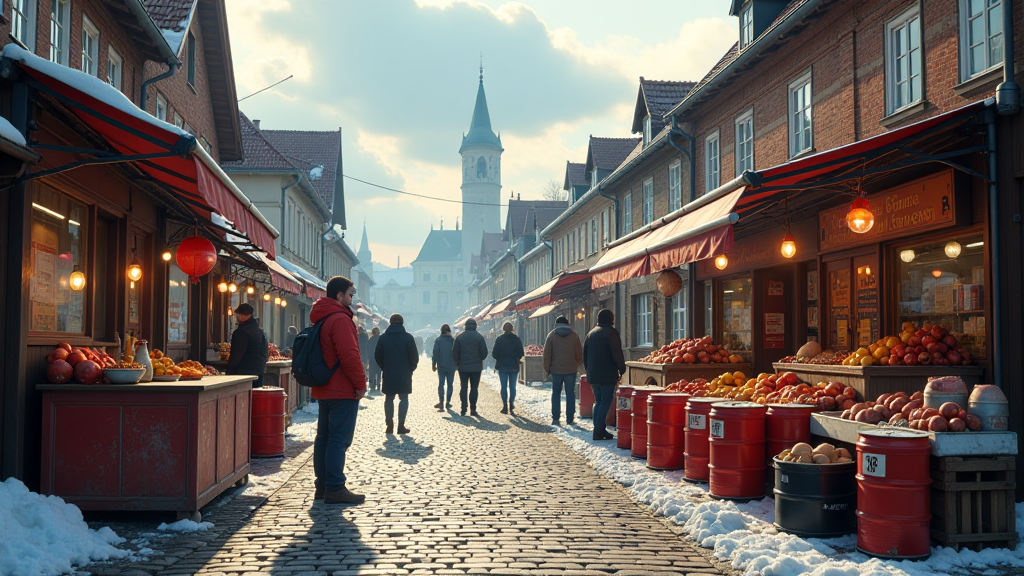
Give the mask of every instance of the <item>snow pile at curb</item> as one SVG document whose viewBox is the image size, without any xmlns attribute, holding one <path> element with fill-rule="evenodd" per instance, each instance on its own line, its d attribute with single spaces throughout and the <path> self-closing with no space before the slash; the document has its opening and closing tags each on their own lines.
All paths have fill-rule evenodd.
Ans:
<svg viewBox="0 0 1024 576">
<path fill-rule="evenodd" d="M 188 519 L 184 519 L 170 524 L 162 523 L 156 529 L 177 532 L 192 532 L 205 531 L 215 526 L 214 524 L 209 522 L 196 522 Z"/>
<path fill-rule="evenodd" d="M 706 486 L 682 482 L 682 471 L 656 471 L 648 469 L 641 460 L 631 458 L 628 450 L 617 448 L 614 441 L 594 442 L 592 420 L 578 418 L 573 426 L 552 427 L 558 437 L 600 473 L 629 489 L 633 498 L 679 526 L 701 547 L 712 549 L 716 558 L 730 563 L 733 568 L 751 576 L 916 576 L 1024 573 L 1024 540 L 1019 541 L 1015 550 L 989 549 L 979 552 L 932 547 L 930 559 L 917 562 L 873 559 L 856 551 L 856 537 L 852 535 L 833 539 L 806 539 L 780 532 L 774 526 L 774 501 L 770 499 L 742 503 L 714 500 L 708 494 Z M 527 414 L 542 422 L 550 421 L 550 383 L 540 387 L 518 385 L 516 407 L 518 413 Z M 1018 534 L 1024 533 L 1024 502 L 1016 505 Z M 483 379 L 492 389 L 501 389 L 496 373 L 488 370 Z"/>
<path fill-rule="evenodd" d="M 126 557 L 129 553 L 114 546 L 126 542 L 108 527 L 92 530 L 85 524 L 80 509 L 55 496 L 45 496 L 29 491 L 21 481 L 10 477 L 0 484 L 0 573 L 8 576 L 61 574 L 94 561 Z"/>
</svg>

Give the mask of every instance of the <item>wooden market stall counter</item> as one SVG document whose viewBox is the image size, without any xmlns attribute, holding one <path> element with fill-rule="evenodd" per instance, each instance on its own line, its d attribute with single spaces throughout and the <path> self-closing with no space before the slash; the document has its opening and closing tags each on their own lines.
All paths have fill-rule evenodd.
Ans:
<svg viewBox="0 0 1024 576">
<path fill-rule="evenodd" d="M 980 383 L 985 369 L 980 366 L 852 366 L 794 363 L 772 363 L 776 373 L 793 372 L 804 382 L 812 384 L 822 381 L 836 381 L 848 386 L 852 386 L 866 400 L 873 400 L 882 394 L 903 391 L 909 393 L 923 391 L 930 377 L 959 376 L 969 388 Z"/>
<path fill-rule="evenodd" d="M 681 380 L 691 381 L 697 378 L 703 378 L 710 381 L 726 372 L 734 373 L 740 371 L 749 378 L 755 376 L 751 372 L 751 365 L 747 363 L 671 364 L 661 364 L 633 361 L 626 361 L 627 373 L 626 380 L 630 386 L 644 386 L 648 377 L 654 377 L 660 386 L 665 387 Z"/>
<path fill-rule="evenodd" d="M 158 382 L 124 385 L 49 384 L 36 386 L 43 393 L 41 494 L 58 496 L 84 510 L 146 510 L 178 512 L 179 517 L 199 518 L 198 510 L 235 483 L 246 483 L 250 464 L 250 407 L 253 376 L 208 376 L 196 381 Z"/>
</svg>

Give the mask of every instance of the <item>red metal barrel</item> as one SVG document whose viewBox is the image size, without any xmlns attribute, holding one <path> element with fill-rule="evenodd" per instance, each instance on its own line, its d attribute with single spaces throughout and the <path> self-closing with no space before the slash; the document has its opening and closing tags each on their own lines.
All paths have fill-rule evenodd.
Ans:
<svg viewBox="0 0 1024 576">
<path fill-rule="evenodd" d="M 787 448 L 791 448 L 797 443 L 810 443 L 810 418 L 816 406 L 805 404 L 769 404 L 766 415 L 766 494 L 770 497 L 774 497 L 775 477 L 773 458 Z"/>
<path fill-rule="evenodd" d="M 887 558 L 914 559 L 927 557 L 930 553 L 930 491 L 932 483 L 930 476 L 930 449 L 929 436 L 925 433 L 911 430 L 886 428 L 860 431 L 857 445 L 857 549 L 866 554 Z"/>
<path fill-rule="evenodd" d="M 256 457 L 271 457 L 284 455 L 285 449 L 285 410 L 287 395 L 283 388 L 273 387 L 262 387 L 252 389 L 251 436 L 251 456 Z"/>
<path fill-rule="evenodd" d="M 687 402 L 686 411 L 687 417 L 684 432 L 685 442 L 684 465 L 684 479 L 693 482 L 707 483 L 709 475 L 708 465 L 709 461 L 709 441 L 708 416 L 713 405 L 725 401 L 720 398 L 692 397 Z"/>
<path fill-rule="evenodd" d="M 662 393 L 652 393 L 648 398 L 647 434 L 648 438 L 647 459 L 647 467 L 660 470 L 678 470 L 684 467 L 686 408 L 689 395 L 682 393 Z"/>
<path fill-rule="evenodd" d="M 633 389 L 631 406 L 632 410 L 631 427 L 631 454 L 634 458 L 647 459 L 647 399 L 650 394 L 664 391 L 660 386 L 637 386 Z"/>
<path fill-rule="evenodd" d="M 709 415 L 709 491 L 712 497 L 730 499 L 750 499 L 765 497 L 765 458 L 766 450 L 765 429 L 766 407 L 753 402 L 722 402 L 713 406 Z"/>
<path fill-rule="evenodd" d="M 616 394 L 616 405 L 615 409 L 616 419 L 615 425 L 617 430 L 617 448 L 631 449 L 632 394 L 635 386 L 630 385 L 621 385 Z"/>
<path fill-rule="evenodd" d="M 579 416 L 585 418 L 592 418 L 595 401 L 592 389 L 590 386 L 586 376 L 580 376 L 580 383 L 579 406 Z"/>
</svg>

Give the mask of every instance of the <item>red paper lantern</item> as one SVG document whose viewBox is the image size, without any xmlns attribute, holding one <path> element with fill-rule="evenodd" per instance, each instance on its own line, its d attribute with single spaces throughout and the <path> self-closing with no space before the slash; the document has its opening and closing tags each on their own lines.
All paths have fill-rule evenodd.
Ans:
<svg viewBox="0 0 1024 576">
<path fill-rule="evenodd" d="M 176 252 L 176 263 L 179 268 L 190 277 L 191 283 L 199 283 L 199 277 L 207 274 L 213 269 L 217 261 L 217 252 L 212 242 L 205 238 L 198 236 L 193 236 L 184 239 L 179 245 Z"/>
</svg>

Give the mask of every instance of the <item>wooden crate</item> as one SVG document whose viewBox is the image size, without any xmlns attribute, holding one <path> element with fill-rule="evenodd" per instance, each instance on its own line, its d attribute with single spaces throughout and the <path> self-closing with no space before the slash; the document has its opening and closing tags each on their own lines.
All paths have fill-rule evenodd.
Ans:
<svg viewBox="0 0 1024 576">
<path fill-rule="evenodd" d="M 931 457 L 931 503 L 932 513 L 931 530 L 932 540 L 940 545 L 959 549 L 964 547 L 977 551 L 991 547 L 1014 549 L 1018 542 L 1015 512 L 1015 458 L 1011 456 L 990 456 L 956 457 Z"/>
<path fill-rule="evenodd" d="M 823 381 L 836 381 L 855 388 L 861 397 L 866 400 L 874 400 L 882 394 L 886 393 L 923 391 L 929 377 L 948 376 L 958 376 L 963 379 L 968 388 L 980 383 L 984 372 L 982 366 L 871 366 L 865 367 L 855 366 L 801 364 L 793 363 L 773 363 L 776 373 L 793 372 L 803 381 L 812 384 Z"/>
<path fill-rule="evenodd" d="M 519 383 L 527 384 L 537 382 L 546 382 L 543 371 L 543 356 L 524 356 L 520 361 L 520 369 L 518 378 Z"/>
<path fill-rule="evenodd" d="M 751 373 L 751 365 L 747 363 L 699 364 L 660 364 L 632 361 L 626 361 L 627 370 L 626 381 L 633 386 L 641 386 L 645 384 L 648 377 L 654 377 L 659 386 L 665 387 L 680 380 L 690 381 L 697 378 L 703 378 L 710 381 L 728 371 L 732 373 L 739 371 L 744 373 L 749 378 L 757 375 Z"/>
</svg>

